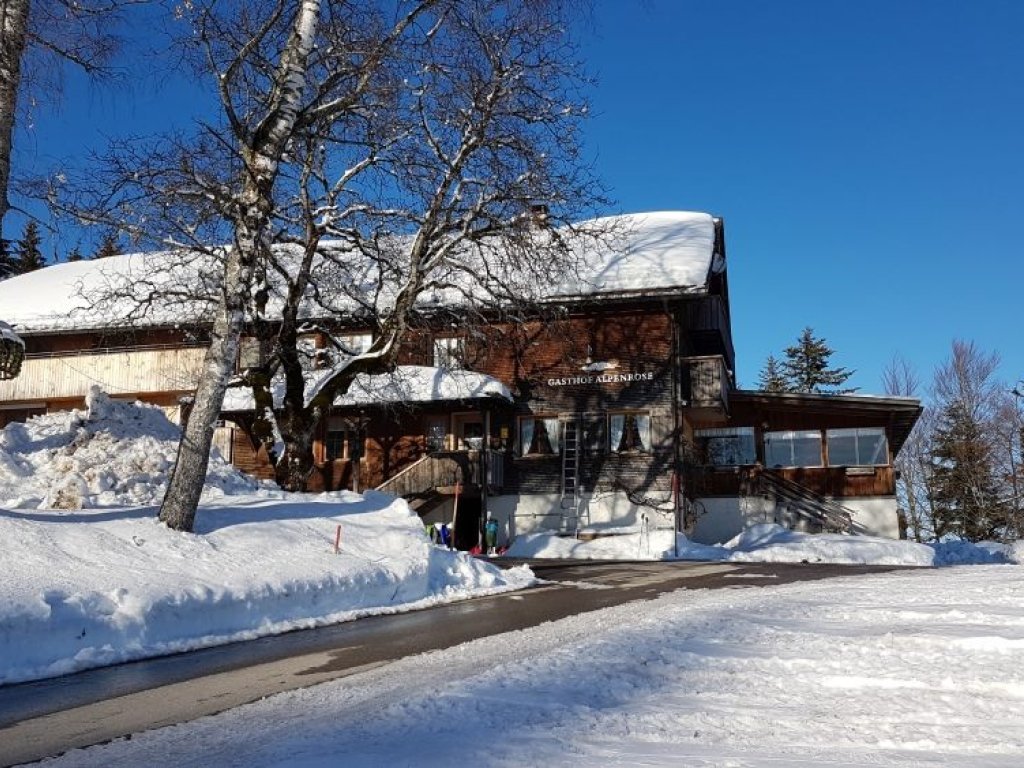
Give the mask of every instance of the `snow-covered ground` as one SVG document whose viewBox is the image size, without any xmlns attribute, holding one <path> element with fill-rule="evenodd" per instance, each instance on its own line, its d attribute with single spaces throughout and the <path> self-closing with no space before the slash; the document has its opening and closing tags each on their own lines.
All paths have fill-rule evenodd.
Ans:
<svg viewBox="0 0 1024 768">
<path fill-rule="evenodd" d="M 0 684 L 52 676 L 86 668 L 342 621 L 370 614 L 404 610 L 527 586 L 535 580 L 527 568 L 507 571 L 431 544 L 418 517 L 400 500 L 380 494 L 289 494 L 256 484 L 214 456 L 194 535 L 172 532 L 156 520 L 156 511 L 176 449 L 178 431 L 158 408 L 118 402 L 94 393 L 88 411 L 48 414 L 0 431 Z"/>
<path fill-rule="evenodd" d="M 994 542 L 973 543 L 960 541 L 926 544 L 877 537 L 799 533 L 775 524 L 759 524 L 749 528 L 730 541 L 718 546 L 708 546 L 689 541 L 682 535 L 674 536 L 671 530 L 629 531 L 623 530 L 613 536 L 603 536 L 590 540 L 562 537 L 543 533 L 520 535 L 506 553 L 509 557 L 596 560 L 698 560 L 732 562 L 824 563 L 923 566 L 999 563 L 1024 564 L 1024 541 L 1005 544 Z"/>
<path fill-rule="evenodd" d="M 587 765 L 777 768 L 781 766 L 938 766 L 980 768 L 1020 766 L 1024 748 L 1024 568 L 1003 565 L 914 570 L 753 589 L 672 593 L 638 607 L 634 603 L 416 657 L 319 687 L 284 694 L 211 718 L 64 755 L 54 766 L 178 766 Z"/>
<path fill-rule="evenodd" d="M 608 609 L 402 661 L 317 688 L 289 693 L 212 718 L 64 756 L 64 765 L 447 765 L 457 761 L 486 765 L 588 764 L 722 766 L 847 765 L 1017 766 L 1024 751 L 1024 568 L 992 564 L 908 571 L 757 589 L 675 593 L 645 604 Z M 315 625 L 519 588 L 534 581 L 527 568 L 507 570 L 431 545 L 416 515 L 401 501 L 379 494 L 289 494 L 253 483 L 215 456 L 194 534 L 172 533 L 154 519 L 178 437 L 159 409 L 117 402 L 95 392 L 88 411 L 44 416 L 0 431 L 0 684 Z M 859 537 L 807 536 L 762 525 L 719 547 L 700 547 L 658 530 L 584 542 L 522 536 L 513 554 L 641 559 L 676 557 L 728 560 L 933 564 L 1023 561 L 1021 544 L 935 547 Z M 737 572 L 736 588 L 751 584 Z"/>
</svg>

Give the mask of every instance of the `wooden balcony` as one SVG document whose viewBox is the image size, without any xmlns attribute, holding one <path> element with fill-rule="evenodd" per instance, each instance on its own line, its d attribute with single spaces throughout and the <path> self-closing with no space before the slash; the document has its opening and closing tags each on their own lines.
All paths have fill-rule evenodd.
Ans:
<svg viewBox="0 0 1024 768">
<path fill-rule="evenodd" d="M 706 423 L 725 422 L 729 414 L 729 401 L 730 377 L 723 355 L 683 358 L 683 369 L 684 397 L 688 402 L 688 407 L 693 419 Z"/>
</svg>

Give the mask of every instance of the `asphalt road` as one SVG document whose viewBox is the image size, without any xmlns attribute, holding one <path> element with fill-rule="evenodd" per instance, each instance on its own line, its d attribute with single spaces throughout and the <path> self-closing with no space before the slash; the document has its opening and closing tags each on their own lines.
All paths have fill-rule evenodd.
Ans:
<svg viewBox="0 0 1024 768">
<path fill-rule="evenodd" d="M 818 565 L 750 565 L 646 562 L 642 563 L 533 561 L 530 566 L 545 585 L 532 589 L 471 600 L 410 613 L 366 618 L 354 622 L 84 672 L 50 680 L 0 687 L 0 766 L 25 763 L 134 733 L 207 716 L 277 693 L 349 676 L 410 655 L 454 646 L 461 643 L 631 601 L 650 599 L 676 589 L 749 588 L 887 570 L 892 568 Z"/>
</svg>

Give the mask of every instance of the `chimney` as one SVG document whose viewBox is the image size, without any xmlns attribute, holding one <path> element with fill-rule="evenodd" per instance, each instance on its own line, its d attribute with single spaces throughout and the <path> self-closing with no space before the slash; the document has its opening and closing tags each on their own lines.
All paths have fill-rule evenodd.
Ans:
<svg viewBox="0 0 1024 768">
<path fill-rule="evenodd" d="M 534 225 L 542 227 L 547 225 L 548 219 L 548 205 L 541 203 L 536 203 L 530 205 L 530 217 L 531 221 Z"/>
</svg>

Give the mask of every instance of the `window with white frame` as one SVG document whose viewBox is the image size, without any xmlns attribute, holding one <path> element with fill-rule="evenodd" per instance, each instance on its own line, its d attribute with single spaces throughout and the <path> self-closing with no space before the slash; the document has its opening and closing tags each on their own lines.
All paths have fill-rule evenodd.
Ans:
<svg viewBox="0 0 1024 768">
<path fill-rule="evenodd" d="M 463 367 L 464 355 L 464 337 L 443 337 L 434 339 L 433 356 L 433 363 L 435 367 L 451 370 Z"/>
<path fill-rule="evenodd" d="M 716 466 L 737 466 L 754 464 L 757 460 L 754 427 L 729 427 L 721 428 L 695 430 L 695 439 L 699 454 L 705 464 Z"/>
<path fill-rule="evenodd" d="M 829 464 L 833 466 L 883 466 L 889 464 L 887 439 L 884 428 L 858 428 L 830 429 L 826 431 Z"/>
<path fill-rule="evenodd" d="M 326 460 L 345 459 L 355 460 L 362 456 L 363 450 L 361 429 L 351 421 L 342 417 L 332 417 L 328 418 L 327 430 L 325 442 Z"/>
<path fill-rule="evenodd" d="M 365 352 L 372 346 L 373 336 L 370 332 L 361 333 L 345 334 L 337 336 L 336 340 L 341 347 L 343 352 L 356 356 Z"/>
<path fill-rule="evenodd" d="M 560 450 L 561 423 L 557 416 L 537 416 L 535 417 L 522 417 L 519 421 L 519 452 L 521 456 L 534 455 L 549 455 L 558 454 Z"/>
<path fill-rule="evenodd" d="M 766 432 L 764 437 L 765 451 L 765 465 L 769 467 L 815 467 L 822 466 L 822 450 L 821 433 L 817 430 L 775 431 Z"/>
<path fill-rule="evenodd" d="M 254 337 L 245 337 L 240 340 L 238 358 L 238 370 L 243 371 L 247 369 L 259 367 L 263 362 L 265 358 L 260 340 Z"/>
<path fill-rule="evenodd" d="M 623 413 L 612 413 L 608 415 L 609 449 L 613 452 L 645 452 L 651 450 L 651 421 L 649 412 L 625 412 Z"/>
</svg>

